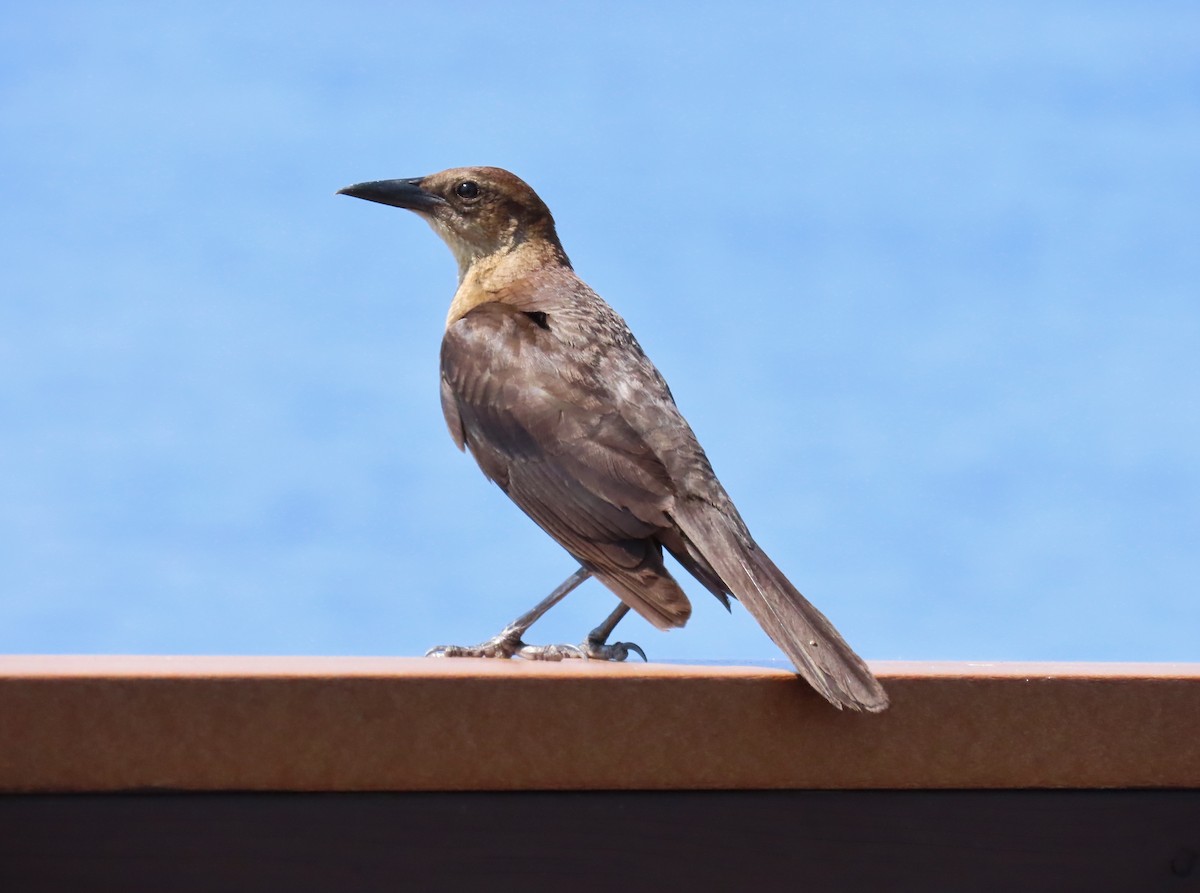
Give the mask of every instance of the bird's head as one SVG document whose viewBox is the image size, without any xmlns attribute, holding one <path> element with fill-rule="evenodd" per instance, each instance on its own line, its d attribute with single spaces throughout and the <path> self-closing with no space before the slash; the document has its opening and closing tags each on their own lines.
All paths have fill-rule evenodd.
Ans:
<svg viewBox="0 0 1200 893">
<path fill-rule="evenodd" d="M 566 263 L 549 208 L 526 183 L 508 171 L 492 167 L 465 167 L 451 169 L 423 177 L 365 182 L 342 188 L 338 193 L 410 210 L 424 218 L 447 244 L 455 255 L 462 275 L 477 261 L 510 253 L 525 246 L 548 251 Z"/>
</svg>

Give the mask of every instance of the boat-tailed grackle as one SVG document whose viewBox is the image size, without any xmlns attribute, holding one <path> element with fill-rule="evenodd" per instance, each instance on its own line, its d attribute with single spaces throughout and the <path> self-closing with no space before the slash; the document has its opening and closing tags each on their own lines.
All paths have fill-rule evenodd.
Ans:
<svg viewBox="0 0 1200 893">
<path fill-rule="evenodd" d="M 446 422 L 457 445 L 470 451 L 486 475 L 581 564 L 581 568 L 536 607 L 489 641 L 473 647 L 441 646 L 430 653 L 447 656 L 514 656 L 545 659 L 579 656 L 621 660 L 638 646 L 607 639 L 630 607 L 660 629 L 684 626 L 691 612 L 690 601 L 663 565 L 664 549 L 728 607 L 730 595 L 738 599 L 814 688 L 837 707 L 877 712 L 889 705 L 883 688 L 823 614 L 799 592 L 754 541 L 662 378 L 622 318 L 576 275 L 559 240 L 550 211 L 534 191 L 515 175 L 494 167 L 449 169 L 426 177 L 366 182 L 346 187 L 339 193 L 415 211 L 447 242 L 459 265 L 459 285 L 451 303 L 441 351 L 441 395 Z M 531 646 L 521 640 L 531 623 L 590 575 L 617 594 L 622 604 L 579 646 Z"/>
</svg>

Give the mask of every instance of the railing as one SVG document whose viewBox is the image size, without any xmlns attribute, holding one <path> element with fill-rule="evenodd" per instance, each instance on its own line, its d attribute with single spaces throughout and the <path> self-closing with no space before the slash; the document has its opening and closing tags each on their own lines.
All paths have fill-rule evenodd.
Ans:
<svg viewBox="0 0 1200 893">
<path fill-rule="evenodd" d="M 658 664 L 540 663 L 380 658 L 0 656 L 0 791 L 0 890 L 106 889 L 207 890 L 229 889 L 350 890 L 407 889 L 418 883 L 493 883 L 498 889 L 536 886 L 570 874 L 575 887 L 738 889 L 743 882 L 827 889 L 1016 890 L 1197 889 L 1200 873 L 1200 664 L 875 663 L 894 705 L 880 716 L 837 712 L 785 669 Z"/>
</svg>

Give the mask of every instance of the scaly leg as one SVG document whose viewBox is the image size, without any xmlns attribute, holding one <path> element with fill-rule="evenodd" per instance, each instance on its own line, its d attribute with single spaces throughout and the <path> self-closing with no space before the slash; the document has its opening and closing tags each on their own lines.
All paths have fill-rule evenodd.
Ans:
<svg viewBox="0 0 1200 893">
<path fill-rule="evenodd" d="M 454 645 L 436 646 L 426 652 L 426 656 L 441 657 L 495 657 L 508 658 L 514 656 L 544 660 L 561 660 L 565 657 L 584 657 L 580 648 L 574 645 L 548 646 L 528 646 L 521 640 L 529 628 L 549 610 L 591 575 L 587 569 L 580 567 L 541 602 L 508 625 L 496 636 L 476 646 L 458 646 Z"/>
<path fill-rule="evenodd" d="M 627 642 L 606 643 L 618 623 L 630 609 L 623 602 L 598 626 L 589 633 L 584 642 L 579 645 L 527 645 L 522 640 L 528 629 L 549 610 L 591 575 L 589 571 L 581 567 L 536 606 L 509 624 L 496 636 L 476 646 L 461 646 L 451 645 L 437 646 L 426 652 L 426 656 L 441 657 L 485 657 L 508 658 L 516 656 L 532 660 L 560 661 L 566 658 L 573 658 L 624 661 L 632 651 L 646 660 L 645 652 L 636 644 Z"/>
</svg>

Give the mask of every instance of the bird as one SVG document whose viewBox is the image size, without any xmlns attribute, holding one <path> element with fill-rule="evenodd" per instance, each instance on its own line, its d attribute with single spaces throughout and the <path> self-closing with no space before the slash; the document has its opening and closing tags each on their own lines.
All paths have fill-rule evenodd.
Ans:
<svg viewBox="0 0 1200 893">
<path fill-rule="evenodd" d="M 664 564 L 665 551 L 729 609 L 731 596 L 740 602 L 816 691 L 838 708 L 877 713 L 889 706 L 886 691 L 827 618 L 801 594 L 752 537 L 667 385 L 621 316 L 576 274 L 560 241 L 550 209 L 529 185 L 510 171 L 494 167 L 458 167 L 421 177 L 359 182 L 337 193 L 411 211 L 425 220 L 449 247 L 458 266 L 458 286 L 451 300 L 440 355 L 442 410 L 455 445 L 473 455 L 482 472 L 579 563 L 579 568 L 539 604 L 480 646 L 436 646 L 432 656 L 625 659 L 631 652 L 646 656 L 635 643 L 608 641 L 617 623 L 632 609 L 661 631 L 684 626 L 691 614 L 690 600 Z M 618 597 L 620 604 L 580 645 L 528 645 L 523 640 L 530 625 L 587 578 L 595 577 Z"/>
</svg>

